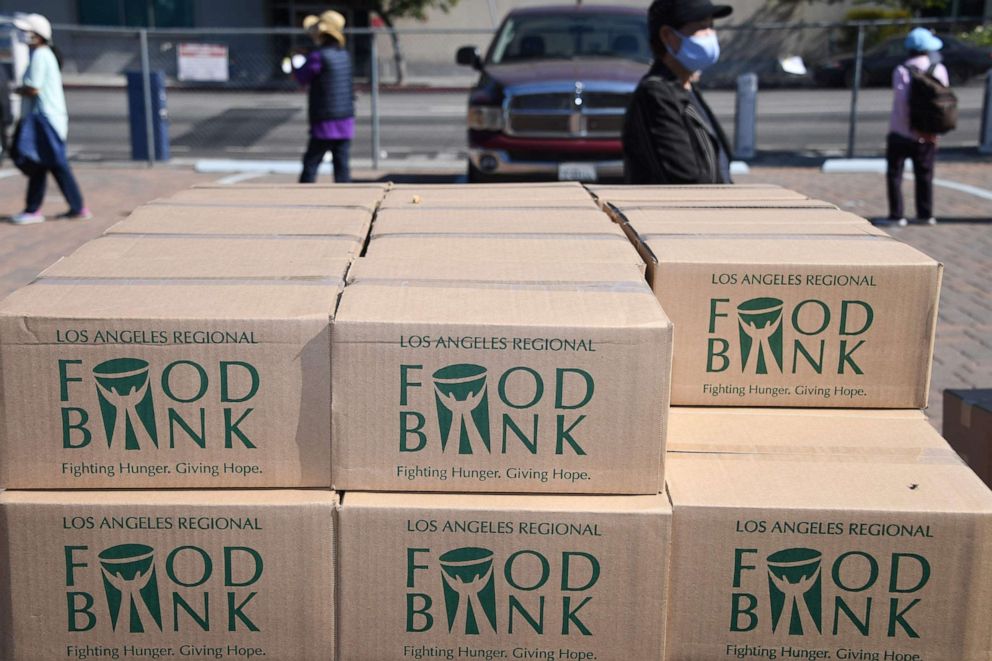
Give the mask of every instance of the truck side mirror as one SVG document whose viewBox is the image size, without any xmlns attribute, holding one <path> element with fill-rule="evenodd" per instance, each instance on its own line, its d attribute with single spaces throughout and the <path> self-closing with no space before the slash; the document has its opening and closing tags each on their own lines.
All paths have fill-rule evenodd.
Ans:
<svg viewBox="0 0 992 661">
<path fill-rule="evenodd" d="M 463 66 L 469 66 L 480 71 L 482 67 L 482 59 L 478 48 L 474 46 L 463 46 L 457 50 L 456 57 L 456 64 Z"/>
</svg>

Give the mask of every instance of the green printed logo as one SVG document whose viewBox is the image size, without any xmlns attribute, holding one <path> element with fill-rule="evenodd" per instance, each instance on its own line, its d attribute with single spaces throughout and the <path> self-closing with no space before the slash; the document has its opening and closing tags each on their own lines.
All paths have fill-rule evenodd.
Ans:
<svg viewBox="0 0 992 661">
<path fill-rule="evenodd" d="M 867 302 L 859 300 L 843 300 L 833 307 L 825 301 L 806 299 L 791 306 L 781 299 L 772 297 L 757 297 L 734 304 L 730 298 L 710 298 L 707 334 L 706 369 L 707 373 L 722 373 L 739 364 L 742 374 L 798 374 L 803 373 L 864 375 L 858 352 L 866 344 L 874 319 L 874 310 Z M 729 318 L 736 316 L 736 323 Z"/>
<path fill-rule="evenodd" d="M 794 548 L 777 552 L 767 558 L 768 577 L 772 618 L 772 631 L 777 633 L 784 618 L 787 622 L 789 635 L 802 635 L 822 631 L 821 622 L 822 613 L 821 609 L 822 595 L 820 569 L 822 553 L 808 548 Z"/>
<path fill-rule="evenodd" d="M 245 589 L 257 585 L 263 574 L 264 564 L 261 554 L 248 546 L 225 546 L 217 552 L 192 545 L 183 545 L 160 554 L 150 545 L 127 543 L 108 548 L 96 554 L 86 545 L 64 546 L 66 623 L 68 632 L 86 632 L 108 624 L 112 631 L 141 634 L 154 630 L 180 632 L 192 630 L 259 631 L 252 612 L 258 591 Z M 97 598 L 102 591 L 102 601 Z"/>
<path fill-rule="evenodd" d="M 446 552 L 438 558 L 442 570 L 443 590 L 449 633 L 454 632 L 471 635 L 478 634 L 487 625 L 492 632 L 497 632 L 495 583 L 493 573 L 493 552 L 484 548 L 466 547 Z"/>
<path fill-rule="evenodd" d="M 150 623 L 162 630 L 162 620 L 157 579 L 154 561 L 154 548 L 139 544 L 124 544 L 109 548 L 98 555 L 103 575 L 103 584 L 113 629 L 117 630 L 121 612 L 123 606 L 128 629 L 132 633 L 144 633 Z"/>
<path fill-rule="evenodd" d="M 442 451 L 446 450 L 453 428 L 458 437 L 458 454 L 473 454 L 473 447 L 485 447 L 486 453 L 490 451 L 489 409 L 487 387 L 487 371 L 485 367 L 471 364 L 455 364 L 436 370 L 433 375 L 438 422 L 441 433 L 441 445 Z"/>
<path fill-rule="evenodd" d="M 491 374 L 488 368 L 474 364 L 452 364 L 431 371 L 432 385 L 424 386 L 423 364 L 400 364 L 399 369 L 399 451 L 405 453 L 432 451 L 462 455 L 505 454 L 516 451 L 532 455 L 544 453 L 587 455 L 582 424 L 587 419 L 586 408 L 594 398 L 596 384 L 592 374 L 581 368 L 563 367 L 544 373 L 527 366 L 510 367 L 500 374 Z"/>
<path fill-rule="evenodd" d="M 256 410 L 250 404 L 258 394 L 261 384 L 260 374 L 253 365 L 240 361 L 219 361 L 215 364 L 203 364 L 190 360 L 178 360 L 165 365 L 158 373 L 147 361 L 132 357 L 121 357 L 99 363 L 87 371 L 82 359 L 60 359 L 57 363 L 63 450 L 72 450 L 90 447 L 95 435 L 103 434 L 108 448 L 129 451 L 142 451 L 150 448 L 187 446 L 255 449 L 250 415 Z M 85 383 L 90 377 L 93 381 L 92 390 Z M 91 394 L 96 393 L 96 408 Z"/>
<path fill-rule="evenodd" d="M 783 364 L 782 349 L 782 317 L 783 301 L 775 298 L 762 297 L 749 300 L 737 306 L 742 364 L 742 370 L 748 371 L 748 363 L 753 351 L 755 358 L 754 372 L 758 374 L 767 374 L 769 361 L 773 359 L 780 372 Z"/>
<path fill-rule="evenodd" d="M 782 549 L 763 557 L 756 548 L 738 548 L 734 550 L 734 562 L 729 614 L 730 632 L 737 633 L 763 631 L 782 636 L 846 636 L 858 634 L 863 637 L 920 639 L 921 625 L 926 623 L 921 590 L 930 582 L 932 570 L 929 560 L 920 554 L 893 552 L 880 557 L 861 550 L 843 552 L 832 558 L 826 558 L 820 550 L 799 547 Z M 759 566 L 759 557 L 764 558 L 764 567 Z"/>
<path fill-rule="evenodd" d="M 581 551 L 564 551 L 555 556 L 528 549 L 518 550 L 501 559 L 490 549 L 478 547 L 459 547 L 436 555 L 431 548 L 406 548 L 405 632 L 412 633 L 431 631 L 440 621 L 450 635 L 465 636 L 502 633 L 512 634 L 530 630 L 538 634 L 592 636 L 597 622 L 605 615 L 596 606 L 594 589 L 600 578 L 602 569 L 599 559 L 593 554 Z"/>
<path fill-rule="evenodd" d="M 139 450 L 143 444 L 158 445 L 152 392 L 149 386 L 149 364 L 143 360 L 132 358 L 119 358 L 100 363 L 93 370 L 108 447 L 113 447 L 115 437 L 128 450 Z"/>
</svg>

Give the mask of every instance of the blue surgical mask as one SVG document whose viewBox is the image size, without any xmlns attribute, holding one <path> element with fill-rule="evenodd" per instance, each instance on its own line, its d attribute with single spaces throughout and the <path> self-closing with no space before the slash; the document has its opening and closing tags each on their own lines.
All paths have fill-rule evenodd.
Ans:
<svg viewBox="0 0 992 661">
<path fill-rule="evenodd" d="M 669 51 L 681 65 L 691 72 L 703 71 L 717 62 L 720 55 L 720 49 L 718 39 L 715 31 L 711 31 L 705 36 L 687 36 L 676 31 L 682 40 L 681 45 L 678 52 Z"/>
</svg>

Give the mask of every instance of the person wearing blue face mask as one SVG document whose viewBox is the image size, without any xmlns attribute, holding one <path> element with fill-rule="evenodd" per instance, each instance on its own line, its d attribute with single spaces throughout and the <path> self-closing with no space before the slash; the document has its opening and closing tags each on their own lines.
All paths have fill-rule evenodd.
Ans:
<svg viewBox="0 0 992 661">
<path fill-rule="evenodd" d="M 648 10 L 648 30 L 655 56 L 654 63 L 635 91 L 625 116 L 623 131 L 625 179 L 629 184 L 711 184 L 732 183 L 729 172 L 730 152 L 729 143 L 715 116 L 694 84 L 703 71 L 719 61 L 720 47 L 712 21 L 732 14 L 732 6 L 712 4 L 709 0 L 654 0 Z"/>
</svg>

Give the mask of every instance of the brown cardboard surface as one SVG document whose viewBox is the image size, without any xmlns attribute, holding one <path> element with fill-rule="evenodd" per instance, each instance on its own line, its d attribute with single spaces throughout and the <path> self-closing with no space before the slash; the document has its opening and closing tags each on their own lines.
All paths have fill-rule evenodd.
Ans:
<svg viewBox="0 0 992 661">
<path fill-rule="evenodd" d="M 130 216 L 107 229 L 107 234 L 177 234 L 236 235 L 340 235 L 360 242 L 365 240 L 372 218 L 371 210 L 359 208 L 291 208 L 275 206 L 235 207 L 155 204 L 139 206 Z"/>
<path fill-rule="evenodd" d="M 640 283 L 621 282 L 589 285 L 537 283 L 378 282 L 362 284 L 361 280 L 345 289 L 332 332 L 333 391 L 332 468 L 339 489 L 388 490 L 589 493 L 658 493 L 667 406 L 671 327 L 661 308 Z"/>
<path fill-rule="evenodd" d="M 943 433 L 949 443 L 986 484 L 992 486 L 992 389 L 954 390 L 944 390 L 943 409 Z"/>
<path fill-rule="evenodd" d="M 857 223 L 806 222 L 784 223 L 701 222 L 661 222 L 643 221 L 636 224 L 625 226 L 636 230 L 637 236 L 631 237 L 635 243 L 639 240 L 647 241 L 668 236 L 696 236 L 740 238 L 750 235 L 766 235 L 821 236 L 825 237 L 840 236 L 872 236 L 889 237 L 889 234 L 867 222 Z"/>
<path fill-rule="evenodd" d="M 436 222 L 439 227 L 447 223 L 456 223 L 460 225 L 477 225 L 496 228 L 507 226 L 512 227 L 537 227 L 566 221 L 574 223 L 581 228 L 610 222 L 609 217 L 596 207 L 564 208 L 549 207 L 535 208 L 448 208 L 429 207 L 423 208 L 415 205 L 409 205 L 402 207 L 394 207 L 381 210 L 376 217 L 377 222 L 387 221 L 391 223 L 412 222 Z"/>
<path fill-rule="evenodd" d="M 114 658 L 273 659 L 322 661 L 335 658 L 335 494 L 321 491 L 79 492 L 8 492 L 0 494 L 0 656 L 7 661 Z"/>
<path fill-rule="evenodd" d="M 705 452 L 751 454 L 787 454 L 822 455 L 863 460 L 868 457 L 889 458 L 913 458 L 927 456 L 947 456 L 949 445 L 930 425 L 923 411 L 912 409 L 842 409 L 671 407 L 667 447 L 669 452 Z"/>
<path fill-rule="evenodd" d="M 499 209 L 572 207 L 578 209 L 595 209 L 596 205 L 588 191 L 578 184 L 572 183 L 526 184 L 419 185 L 397 185 L 391 189 L 382 203 L 381 208 L 386 209 L 411 208 L 470 208 Z"/>
<path fill-rule="evenodd" d="M 662 237 L 646 240 L 649 281 L 676 329 L 672 401 L 678 405 L 753 406 L 806 406 L 872 408 L 920 408 L 926 405 L 942 265 L 909 246 L 881 236 L 830 237 L 767 235 L 760 237 Z"/>
<path fill-rule="evenodd" d="M 270 206 L 303 207 L 313 206 L 324 207 L 359 207 L 374 210 L 386 192 L 379 186 L 338 187 L 337 185 L 325 186 L 307 185 L 274 186 L 242 185 L 191 188 L 178 192 L 170 197 L 157 200 L 151 204 L 165 203 L 170 205 L 185 204 L 250 207 L 259 205 Z"/>
<path fill-rule="evenodd" d="M 711 223 L 753 225 L 783 224 L 791 226 L 800 225 L 804 226 L 821 224 L 865 226 L 870 224 L 865 218 L 833 207 L 781 207 L 775 208 L 739 207 L 706 208 L 656 207 L 648 208 L 629 208 L 624 213 L 624 219 L 638 229 L 645 225 L 669 223 L 684 225 L 702 225 Z"/>
<path fill-rule="evenodd" d="M 625 236 L 605 235 L 570 236 L 566 235 L 537 235 L 518 234 L 510 235 L 459 236 L 443 235 L 398 236 L 392 235 L 376 236 L 371 239 L 366 250 L 368 256 L 383 259 L 407 259 L 416 258 L 446 260 L 509 262 L 519 261 L 568 262 L 613 262 L 643 266 L 643 260 Z"/>
<path fill-rule="evenodd" d="M 952 460 L 861 462 L 820 457 L 670 453 L 666 472 L 674 513 L 666 659 L 674 661 L 727 658 L 880 659 L 917 659 L 952 661 L 988 659 L 992 653 L 992 632 L 987 623 L 992 607 L 992 565 L 982 560 L 992 541 L 992 494 L 969 469 Z"/>
<path fill-rule="evenodd" d="M 388 281 L 467 282 L 496 284 L 501 283 L 561 283 L 597 284 L 609 287 L 619 284 L 640 284 L 645 282 L 641 269 L 632 264 L 601 262 L 586 263 L 580 262 L 509 262 L 430 260 L 400 260 L 363 257 L 356 260 L 349 270 L 347 280 L 348 284 Z"/>
<path fill-rule="evenodd" d="M 670 545 L 670 508 L 666 495 L 576 497 L 350 493 L 345 496 L 340 514 L 340 659 L 354 661 L 411 658 L 423 653 L 423 658 L 564 658 L 606 661 L 662 659 L 668 570 L 665 554 Z"/>
<path fill-rule="evenodd" d="M 344 277 L 351 259 L 357 256 L 360 244 L 352 237 L 263 237 L 259 236 L 229 237 L 198 236 L 194 237 L 107 235 L 87 243 L 43 272 L 44 278 L 141 278 L 164 279 L 261 278 L 322 278 L 338 280 Z"/>
<path fill-rule="evenodd" d="M 610 204 L 619 205 L 644 202 L 648 203 L 694 201 L 717 202 L 807 200 L 808 196 L 798 192 L 772 185 L 741 186 L 737 185 L 700 185 L 672 186 L 634 186 L 592 187 L 591 190 L 596 196 L 601 205 Z"/>
<path fill-rule="evenodd" d="M 0 303 L 0 488 L 45 488 L 293 487 L 330 485 L 330 324 L 341 284 L 304 281 L 229 281 L 210 284 L 171 280 L 132 281 L 44 279 L 19 290 Z"/>
<path fill-rule="evenodd" d="M 590 214 L 580 213 L 578 218 L 568 218 L 564 215 L 551 217 L 544 217 L 540 215 L 490 219 L 474 214 L 460 217 L 454 216 L 437 217 L 428 212 L 413 212 L 384 210 L 377 218 L 372 232 L 372 236 L 393 235 L 419 235 L 430 234 L 473 235 L 478 234 L 490 236 L 535 234 L 540 235 L 604 235 L 623 236 L 623 231 L 602 212 L 594 210 Z"/>
</svg>

